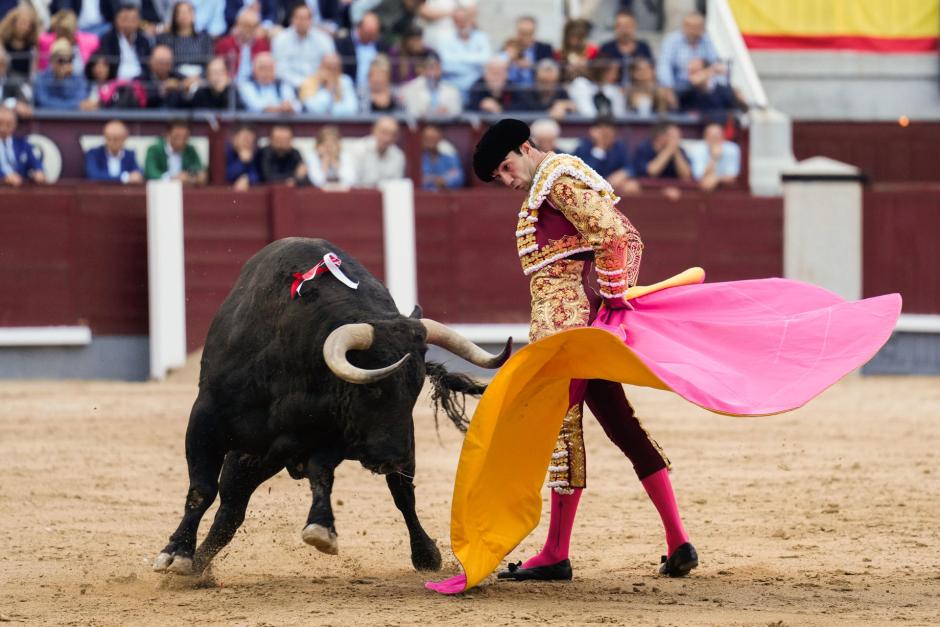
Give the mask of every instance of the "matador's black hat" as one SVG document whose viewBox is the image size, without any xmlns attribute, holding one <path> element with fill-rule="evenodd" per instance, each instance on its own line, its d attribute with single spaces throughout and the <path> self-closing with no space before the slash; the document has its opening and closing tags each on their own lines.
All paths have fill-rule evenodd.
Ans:
<svg viewBox="0 0 940 627">
<path fill-rule="evenodd" d="M 488 129 L 476 146 L 473 157 L 473 167 L 476 174 L 482 181 L 489 182 L 493 180 L 493 173 L 506 157 L 508 153 L 517 149 L 530 138 L 530 130 L 527 124 L 517 119 L 505 118 Z"/>
</svg>

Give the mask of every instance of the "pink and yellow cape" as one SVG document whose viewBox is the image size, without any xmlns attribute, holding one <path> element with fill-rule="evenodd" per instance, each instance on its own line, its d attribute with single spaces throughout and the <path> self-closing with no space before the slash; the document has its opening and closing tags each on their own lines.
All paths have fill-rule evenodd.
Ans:
<svg viewBox="0 0 940 627">
<path fill-rule="evenodd" d="M 735 416 L 763 416 L 797 409 L 870 359 L 889 338 L 900 313 L 901 295 L 893 294 L 849 302 L 822 288 L 793 280 L 770 279 L 704 284 L 704 272 L 698 267 L 653 287 L 633 288 L 627 297 L 634 309 L 602 310 L 592 327 L 563 331 L 522 348 L 500 369 L 480 401 L 463 444 L 453 494 L 451 529 L 452 549 L 466 572 L 466 590 L 480 583 L 538 524 L 542 506 L 540 491 L 567 405 L 571 379 L 601 379 L 673 391 L 692 403 L 717 413 Z"/>
</svg>

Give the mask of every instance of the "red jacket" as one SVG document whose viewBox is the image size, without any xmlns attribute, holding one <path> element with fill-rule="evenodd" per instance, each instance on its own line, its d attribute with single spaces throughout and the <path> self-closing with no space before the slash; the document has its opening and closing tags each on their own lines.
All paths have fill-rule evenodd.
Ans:
<svg viewBox="0 0 940 627">
<path fill-rule="evenodd" d="M 239 66 L 240 62 L 241 47 L 232 34 L 218 40 L 215 46 L 215 54 L 224 58 L 230 74 L 234 76 Z M 270 51 L 270 42 L 266 39 L 258 38 L 252 43 L 251 50 L 252 60 L 260 53 Z"/>
</svg>

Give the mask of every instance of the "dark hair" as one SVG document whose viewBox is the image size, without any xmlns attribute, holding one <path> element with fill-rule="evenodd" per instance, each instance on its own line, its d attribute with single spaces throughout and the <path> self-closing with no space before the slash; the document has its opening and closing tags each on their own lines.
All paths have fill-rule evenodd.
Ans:
<svg viewBox="0 0 940 627">
<path fill-rule="evenodd" d="M 105 62 L 108 69 L 107 80 L 112 80 L 115 78 L 116 70 L 116 66 L 112 65 L 102 53 L 96 51 L 90 55 L 90 56 L 84 67 L 84 73 L 86 80 L 90 83 L 94 83 L 95 79 L 93 74 L 94 68 L 99 62 Z"/>
<path fill-rule="evenodd" d="M 174 35 L 179 35 L 178 29 L 177 18 L 178 9 L 181 5 L 186 4 L 195 12 L 195 8 L 190 0 L 178 0 L 173 4 L 169 32 Z M 196 33 L 195 26 L 195 21 L 192 26 L 194 34 Z"/>
<path fill-rule="evenodd" d="M 656 138 L 662 135 L 675 125 L 674 123 L 664 122 L 659 122 L 652 127 L 651 132 L 651 137 Z"/>
<path fill-rule="evenodd" d="M 288 21 L 293 21 L 296 12 L 300 9 L 305 9 L 312 12 L 307 4 L 303 1 L 299 1 L 294 4 L 289 8 L 288 13 Z"/>
<path fill-rule="evenodd" d="M 402 38 L 423 37 L 423 29 L 417 24 L 410 24 L 402 34 Z"/>
<path fill-rule="evenodd" d="M 271 126 L 270 133 L 272 135 L 274 131 L 278 129 L 284 129 L 293 134 L 293 130 L 290 124 L 282 122 L 276 122 Z"/>
<path fill-rule="evenodd" d="M 609 115 L 600 115 L 593 121 L 592 126 L 605 126 L 612 127 L 616 128 L 616 123 L 613 117 Z"/>
<path fill-rule="evenodd" d="M 131 10 L 136 12 L 139 14 L 140 10 L 139 6 L 133 3 L 129 2 L 121 2 L 118 6 L 114 14 L 115 18 L 121 13 L 127 11 Z"/>
<path fill-rule="evenodd" d="M 178 128 L 183 128 L 190 132 L 190 126 L 188 121 L 180 118 L 175 118 L 177 119 L 172 119 L 167 123 L 166 132 L 169 133 Z"/>
<path fill-rule="evenodd" d="M 441 64 L 441 59 L 438 53 L 432 50 L 425 54 L 421 60 L 421 64 L 424 65 L 432 61 Z"/>
<path fill-rule="evenodd" d="M 533 149 L 541 151 L 541 148 L 534 139 L 530 137 L 530 138 L 526 140 L 523 144 L 528 143 Z M 511 151 L 521 155 L 522 154 L 521 149 L 522 144 Z"/>
</svg>

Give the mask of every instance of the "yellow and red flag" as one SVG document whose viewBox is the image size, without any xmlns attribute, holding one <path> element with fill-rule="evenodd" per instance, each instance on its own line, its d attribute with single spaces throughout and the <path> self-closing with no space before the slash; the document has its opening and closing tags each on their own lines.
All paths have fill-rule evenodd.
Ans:
<svg viewBox="0 0 940 627">
<path fill-rule="evenodd" d="M 760 50 L 780 49 L 833 51 L 846 50 L 879 53 L 937 53 L 940 34 L 940 0 L 729 0 L 729 4 L 748 48 Z"/>
</svg>

